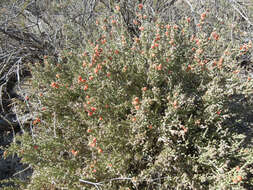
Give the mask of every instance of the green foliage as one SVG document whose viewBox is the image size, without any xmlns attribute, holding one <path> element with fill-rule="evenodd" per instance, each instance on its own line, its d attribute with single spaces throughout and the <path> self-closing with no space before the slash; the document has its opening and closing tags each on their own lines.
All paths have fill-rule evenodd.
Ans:
<svg viewBox="0 0 253 190">
<path fill-rule="evenodd" d="M 252 178 L 249 174 L 249 170 L 252 163 L 253 152 L 247 144 L 243 143 L 245 136 L 235 132 L 236 123 L 230 122 L 231 118 L 238 114 L 241 110 L 235 112 L 230 109 L 235 96 L 240 95 L 247 99 L 252 90 L 252 80 L 242 81 L 237 74 L 238 66 L 235 58 L 251 48 L 251 43 L 245 44 L 246 48 L 241 49 L 225 42 L 223 36 L 217 31 L 210 31 L 206 25 L 206 16 L 202 15 L 202 22 L 196 34 L 191 30 L 191 20 L 185 19 L 178 24 L 161 22 L 151 23 L 144 17 L 140 17 L 141 23 L 138 37 L 131 37 L 125 28 L 121 16 L 116 11 L 115 15 L 109 19 L 100 18 L 97 23 L 97 38 L 89 41 L 85 50 L 62 51 L 58 60 L 47 56 L 43 64 L 30 65 L 33 77 L 31 81 L 33 87 L 36 91 L 29 100 L 31 107 L 35 114 L 32 128 L 26 129 L 22 136 L 16 137 L 16 141 L 9 147 L 9 153 L 16 152 L 22 157 L 22 162 L 30 165 L 34 171 L 30 181 L 27 185 L 26 189 L 96 189 L 101 188 L 110 189 L 242 189 L 252 184 Z M 247 106 L 252 109 L 252 104 Z"/>
</svg>

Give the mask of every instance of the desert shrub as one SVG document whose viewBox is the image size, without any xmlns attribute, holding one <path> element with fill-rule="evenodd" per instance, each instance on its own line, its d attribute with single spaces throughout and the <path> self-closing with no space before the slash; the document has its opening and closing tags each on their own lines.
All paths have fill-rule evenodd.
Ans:
<svg viewBox="0 0 253 190">
<path fill-rule="evenodd" d="M 34 92 L 29 98 L 29 109 L 35 114 L 32 126 L 23 129 L 23 134 L 15 137 L 14 141 L 8 149 L 8 154 L 17 152 L 23 163 L 29 164 L 34 171 L 28 184 L 22 183 L 23 187 L 29 189 L 171 189 L 240 189 L 249 187 L 252 183 L 251 169 L 253 152 L 249 145 L 244 143 L 245 136 L 235 131 L 236 122 L 230 122 L 233 117 L 243 110 L 231 111 L 231 105 L 235 96 L 243 96 L 247 101 L 250 97 L 252 80 L 241 80 L 238 76 L 239 68 L 235 58 L 247 52 L 252 46 L 251 41 L 240 48 L 227 42 L 220 31 L 211 31 L 206 24 L 208 13 L 202 13 L 196 33 L 191 30 L 192 18 L 184 18 L 177 23 L 165 23 L 157 19 L 153 24 L 143 15 L 141 4 L 136 7 L 141 22 L 136 23 L 140 33 L 136 36 L 130 35 L 126 28 L 121 15 L 117 13 L 109 18 L 98 18 L 97 23 L 97 37 L 88 41 L 85 49 L 63 50 L 57 61 L 54 57 L 45 57 L 43 64 L 29 65 L 33 76 L 31 81 Z M 247 108 L 253 108 L 249 102 Z"/>
</svg>

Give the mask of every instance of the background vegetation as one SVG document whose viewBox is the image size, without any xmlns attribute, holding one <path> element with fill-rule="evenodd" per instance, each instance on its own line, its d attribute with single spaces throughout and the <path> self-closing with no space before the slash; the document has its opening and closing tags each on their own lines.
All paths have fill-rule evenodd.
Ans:
<svg viewBox="0 0 253 190">
<path fill-rule="evenodd" d="M 184 0 L 108 1 L 96 0 L 84 1 L 80 0 L 58 1 L 15 0 L 0 2 L 0 45 L 1 123 L 2 135 L 6 142 L 13 141 L 1 149 L 2 162 L 15 159 L 11 164 L 13 169 L 2 179 L 12 176 L 6 189 L 180 189 L 251 189 L 253 184 L 252 173 L 252 75 L 251 64 L 252 5 L 251 1 L 221 0 L 199 1 Z M 16 171 L 13 165 L 19 163 L 17 158 L 22 158 L 23 166 Z"/>
</svg>

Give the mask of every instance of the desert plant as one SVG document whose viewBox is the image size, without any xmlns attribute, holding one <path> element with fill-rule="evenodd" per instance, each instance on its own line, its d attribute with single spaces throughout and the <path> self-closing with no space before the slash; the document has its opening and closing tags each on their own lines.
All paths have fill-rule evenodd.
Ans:
<svg viewBox="0 0 253 190">
<path fill-rule="evenodd" d="M 109 18 L 97 18 L 97 31 L 84 48 L 61 51 L 58 60 L 49 56 L 44 58 L 44 63 L 30 64 L 32 75 L 31 81 L 34 91 L 27 100 L 34 117 L 31 127 L 23 128 L 23 134 L 15 137 L 14 141 L 7 151 L 9 154 L 17 152 L 22 158 L 22 162 L 28 164 L 34 171 L 29 182 L 21 184 L 23 188 L 34 189 L 139 189 L 237 189 L 252 187 L 252 149 L 245 141 L 245 136 L 236 131 L 242 110 L 252 108 L 250 101 L 252 90 L 252 79 L 243 80 L 239 78 L 239 68 L 236 58 L 241 54 L 247 53 L 252 46 L 251 41 L 241 47 L 227 43 L 225 32 L 219 29 L 213 30 L 208 26 L 208 12 L 201 13 L 197 30 L 192 30 L 193 19 L 189 17 L 183 18 L 176 23 L 157 20 L 150 22 L 142 4 L 135 6 L 139 22 L 134 21 L 139 35 L 132 35 L 126 26 L 119 7 L 115 6 L 115 14 Z M 245 98 L 241 105 L 232 110 L 233 100 L 238 96 Z"/>
</svg>

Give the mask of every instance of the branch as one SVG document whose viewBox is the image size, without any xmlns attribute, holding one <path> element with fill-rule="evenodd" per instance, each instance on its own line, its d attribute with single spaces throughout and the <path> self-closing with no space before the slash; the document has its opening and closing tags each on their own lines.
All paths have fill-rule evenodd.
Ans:
<svg viewBox="0 0 253 190">
<path fill-rule="evenodd" d="M 248 17 L 243 14 L 235 5 L 236 2 L 234 0 L 230 0 L 231 3 L 232 1 L 232 5 L 236 12 L 237 11 L 248 23 L 249 24 L 252 26 L 253 25 L 250 21 Z"/>
<path fill-rule="evenodd" d="M 97 190 L 100 190 L 99 186 L 103 185 L 102 184 L 88 181 L 80 179 L 78 180 L 82 183 L 84 183 L 95 186 Z"/>
</svg>

